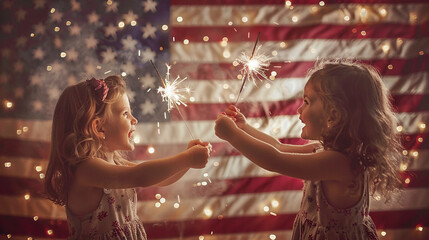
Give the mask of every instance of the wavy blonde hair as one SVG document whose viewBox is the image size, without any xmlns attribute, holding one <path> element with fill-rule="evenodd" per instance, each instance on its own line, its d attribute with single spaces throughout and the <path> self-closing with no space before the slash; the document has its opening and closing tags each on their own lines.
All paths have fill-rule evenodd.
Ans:
<svg viewBox="0 0 429 240">
<path fill-rule="evenodd" d="M 352 169 L 357 173 L 366 171 L 368 175 L 372 197 L 377 193 L 384 197 L 388 201 L 391 197 L 391 193 L 403 186 L 399 176 L 399 166 L 403 159 L 401 151 L 400 137 L 396 131 L 397 121 L 393 112 L 388 91 L 384 85 L 378 71 L 373 66 L 349 60 L 333 60 L 321 59 L 316 62 L 314 67 L 309 72 L 307 78 L 310 85 L 320 97 L 327 113 L 335 108 L 338 123 L 322 131 L 322 144 L 325 149 L 330 149 L 341 152 L 352 160 Z"/>
<path fill-rule="evenodd" d="M 90 84 L 85 81 L 66 88 L 61 95 L 56 105 L 53 117 L 52 125 L 51 144 L 49 162 L 45 178 L 45 188 L 48 198 L 57 204 L 62 205 L 67 204 L 68 193 L 72 182 L 74 173 L 77 165 L 85 160 L 93 158 L 99 158 L 106 159 L 106 154 L 102 146 L 101 139 L 96 135 L 91 126 L 93 120 L 99 118 L 103 125 L 108 115 L 112 103 L 116 101 L 125 93 L 126 85 L 123 79 L 118 76 L 110 76 L 103 80 L 110 87 L 104 102 L 97 98 Z M 114 158 L 116 163 L 121 165 L 123 157 L 119 152 L 114 152 Z"/>
</svg>

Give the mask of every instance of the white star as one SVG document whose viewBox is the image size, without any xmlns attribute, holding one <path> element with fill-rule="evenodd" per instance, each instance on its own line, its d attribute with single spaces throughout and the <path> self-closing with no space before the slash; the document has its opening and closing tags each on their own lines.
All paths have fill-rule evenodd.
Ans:
<svg viewBox="0 0 429 240">
<path fill-rule="evenodd" d="M 127 24 L 132 22 L 133 21 L 137 20 L 138 16 L 139 15 L 134 14 L 132 10 L 131 9 L 128 13 L 123 15 L 124 20 L 125 18 L 125 23 Z"/>
<path fill-rule="evenodd" d="M 52 21 L 61 22 L 61 21 L 63 14 L 61 12 L 57 11 L 55 11 L 55 12 L 51 14 L 51 19 Z"/>
<path fill-rule="evenodd" d="M 38 24 L 34 26 L 35 32 L 35 34 L 44 34 L 46 29 L 44 25 L 45 24 L 39 23 Z"/>
<path fill-rule="evenodd" d="M 92 12 L 92 13 L 88 15 L 88 22 L 92 24 L 94 24 L 98 23 L 99 19 L 99 16 L 94 12 Z"/>
<path fill-rule="evenodd" d="M 90 49 L 95 49 L 98 43 L 98 40 L 95 39 L 93 35 L 92 34 L 89 38 L 85 39 L 85 43 L 87 48 Z"/>
<path fill-rule="evenodd" d="M 72 25 L 74 26 L 70 27 L 70 35 L 80 35 L 81 29 L 78 25 Z"/>
<path fill-rule="evenodd" d="M 14 71 L 17 72 L 22 72 L 23 68 L 23 64 L 19 59 L 14 65 Z"/>
<path fill-rule="evenodd" d="M 135 75 L 135 66 L 129 61 L 127 61 L 126 64 L 122 64 L 121 67 L 122 70 L 126 73 L 128 74 L 126 75 Z"/>
<path fill-rule="evenodd" d="M 1 73 L 0 76 L 0 83 L 7 83 L 9 80 L 9 78 L 7 74 L 5 73 Z"/>
<path fill-rule="evenodd" d="M 129 35 L 126 39 L 122 39 L 121 42 L 123 44 L 123 48 L 126 50 L 130 50 L 134 51 L 135 50 L 135 46 L 137 43 L 137 41 L 132 38 L 133 37 Z"/>
<path fill-rule="evenodd" d="M 85 64 L 84 68 L 87 75 L 92 76 L 94 76 L 96 72 L 96 66 L 91 62 L 93 61 L 90 61 L 86 64 Z"/>
<path fill-rule="evenodd" d="M 142 3 L 142 4 L 144 8 L 144 12 L 150 12 L 148 11 L 156 12 L 156 10 L 157 2 L 153 2 L 152 0 L 148 0 Z"/>
<path fill-rule="evenodd" d="M 49 96 L 49 99 L 52 100 L 57 100 L 59 97 L 61 93 L 58 88 L 54 87 L 50 87 L 47 91 Z"/>
<path fill-rule="evenodd" d="M 106 37 L 110 36 L 115 37 L 116 35 L 117 27 L 111 23 L 106 27 L 104 28 L 105 34 Z"/>
<path fill-rule="evenodd" d="M 41 85 L 42 81 L 39 75 L 37 74 L 33 75 L 30 77 L 31 86 L 32 85 Z"/>
<path fill-rule="evenodd" d="M 66 51 L 66 60 L 69 61 L 77 61 L 79 53 L 78 55 L 78 52 L 73 48 L 69 49 L 71 50 Z"/>
<path fill-rule="evenodd" d="M 10 54 L 11 54 L 11 50 L 9 49 L 2 49 L 1 52 L 2 52 L 2 56 L 5 58 L 9 58 Z"/>
<path fill-rule="evenodd" d="M 22 98 L 24 95 L 24 89 L 21 87 L 19 87 L 14 90 L 14 94 L 16 98 Z"/>
<path fill-rule="evenodd" d="M 36 9 L 42 8 L 43 9 L 46 3 L 45 0 L 35 0 L 33 1 L 35 6 L 33 7 Z"/>
<path fill-rule="evenodd" d="M 154 114 L 154 111 L 156 107 L 155 103 L 154 105 L 150 100 L 144 100 L 146 101 L 142 104 L 140 104 L 140 108 L 142 109 L 142 114 L 144 115 L 148 114 L 150 115 Z"/>
<path fill-rule="evenodd" d="M 128 89 L 127 88 L 126 93 L 128 97 L 130 102 L 134 102 L 135 98 L 134 100 L 135 97 L 135 94 L 132 90 Z"/>
<path fill-rule="evenodd" d="M 59 49 L 60 48 L 62 47 L 62 41 L 59 37 L 55 37 L 54 40 L 54 44 L 55 48 Z"/>
<path fill-rule="evenodd" d="M 154 61 L 154 59 L 156 55 L 156 53 L 152 51 L 148 48 L 146 48 L 142 53 L 143 62 L 146 62 L 150 60 Z"/>
<path fill-rule="evenodd" d="M 106 63 L 114 60 L 116 56 L 116 52 L 112 51 L 111 47 L 110 49 L 109 47 L 106 51 L 101 53 L 101 55 L 103 58 L 103 63 Z"/>
<path fill-rule="evenodd" d="M 26 11 L 22 9 L 19 9 L 16 13 L 18 23 L 19 22 L 25 19 Z"/>
<path fill-rule="evenodd" d="M 33 101 L 33 107 L 35 111 L 41 111 L 43 108 L 43 103 L 39 100 L 35 100 L 37 101 Z"/>
<path fill-rule="evenodd" d="M 41 47 L 39 47 L 34 51 L 33 52 L 33 58 L 37 59 L 42 60 L 45 54 Z"/>
<path fill-rule="evenodd" d="M 25 47 L 27 40 L 27 38 L 22 36 L 20 38 L 19 36 L 16 43 L 17 47 Z"/>
<path fill-rule="evenodd" d="M 80 11 L 81 7 L 80 9 L 80 3 L 75 0 L 73 0 L 71 1 L 72 11 Z"/>
<path fill-rule="evenodd" d="M 51 72 L 54 73 L 60 73 L 64 71 L 65 70 L 64 65 L 58 62 L 59 61 L 54 61 L 51 65 L 52 68 Z"/>
<path fill-rule="evenodd" d="M 11 8 L 11 7 L 13 3 L 12 1 L 7 1 L 9 0 L 3 2 L 3 8 L 6 9 Z"/>
<path fill-rule="evenodd" d="M 154 84 L 156 80 L 155 78 L 150 75 L 151 74 L 146 73 L 144 77 L 140 78 L 139 79 L 142 84 L 142 88 L 144 89 L 149 88 L 155 88 L 155 84 Z"/>
<path fill-rule="evenodd" d="M 3 24 L 2 26 L 2 30 L 6 33 L 11 33 L 13 26 L 10 24 Z"/>
<path fill-rule="evenodd" d="M 77 82 L 76 78 L 73 74 L 69 76 L 67 82 L 68 82 L 68 86 L 71 86 L 77 83 Z"/>
<path fill-rule="evenodd" d="M 111 1 L 113 2 L 109 5 L 106 3 L 106 12 L 112 12 L 110 11 L 114 12 L 117 12 L 118 8 L 118 3 L 116 2 Z"/>
<path fill-rule="evenodd" d="M 145 39 L 149 38 L 147 37 L 155 38 L 155 33 L 157 30 L 157 28 L 153 26 L 149 23 L 147 23 L 146 26 L 142 27 L 141 29 L 143 33 L 142 37 Z"/>
</svg>

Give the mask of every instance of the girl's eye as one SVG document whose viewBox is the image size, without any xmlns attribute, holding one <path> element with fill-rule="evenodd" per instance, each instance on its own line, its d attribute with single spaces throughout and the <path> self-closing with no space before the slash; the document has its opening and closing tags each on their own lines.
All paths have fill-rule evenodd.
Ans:
<svg viewBox="0 0 429 240">
<path fill-rule="evenodd" d="M 128 112 L 125 112 L 122 114 L 126 117 L 128 117 Z"/>
<path fill-rule="evenodd" d="M 308 100 L 304 99 L 304 102 L 307 106 L 309 104 Z"/>
</svg>

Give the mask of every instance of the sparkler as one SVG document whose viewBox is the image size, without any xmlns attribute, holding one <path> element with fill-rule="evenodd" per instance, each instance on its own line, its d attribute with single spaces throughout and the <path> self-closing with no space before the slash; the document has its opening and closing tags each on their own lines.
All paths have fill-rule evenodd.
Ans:
<svg viewBox="0 0 429 240">
<path fill-rule="evenodd" d="M 166 64 L 167 68 L 167 72 L 165 82 L 159 72 L 155 64 L 154 64 L 152 60 L 150 61 L 163 85 L 163 87 L 159 87 L 157 91 L 161 94 L 162 100 L 167 102 L 168 109 L 169 113 L 171 109 L 176 108 L 178 111 L 181 117 L 184 122 L 187 129 L 192 138 L 195 139 L 187 123 L 184 118 L 182 113 L 178 105 L 183 105 L 187 108 L 187 104 L 185 103 L 186 97 L 182 94 L 185 92 L 189 93 L 191 89 L 187 88 L 180 88 L 179 85 L 188 78 L 185 78 L 180 79 L 180 76 L 177 76 L 171 83 L 170 78 L 170 72 L 171 66 Z"/>
<path fill-rule="evenodd" d="M 237 105 L 239 99 L 247 79 L 251 79 L 254 84 L 256 84 L 256 80 L 268 80 L 268 78 L 265 73 L 265 72 L 270 64 L 270 57 L 264 54 L 258 52 L 261 46 L 257 48 L 258 39 L 259 41 L 260 32 L 259 32 L 251 55 L 249 56 L 243 52 L 241 56 L 236 60 L 239 64 L 244 64 L 240 72 L 242 76 L 242 84 L 238 95 L 236 101 L 235 105 Z"/>
</svg>

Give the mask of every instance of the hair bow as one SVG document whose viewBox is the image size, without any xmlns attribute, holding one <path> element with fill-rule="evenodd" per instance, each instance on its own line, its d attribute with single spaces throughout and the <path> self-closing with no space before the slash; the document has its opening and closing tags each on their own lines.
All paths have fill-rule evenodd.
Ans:
<svg viewBox="0 0 429 240">
<path fill-rule="evenodd" d="M 91 86 L 96 95 L 97 98 L 103 102 L 104 102 L 105 99 L 109 90 L 109 89 L 106 83 L 101 79 L 95 79 L 93 76 L 93 78 L 86 80 Z"/>
</svg>

